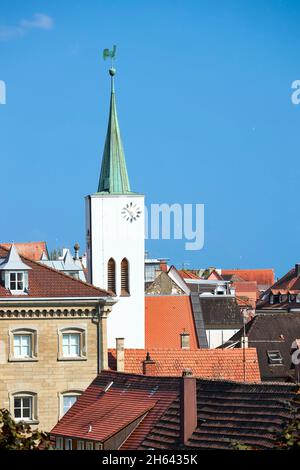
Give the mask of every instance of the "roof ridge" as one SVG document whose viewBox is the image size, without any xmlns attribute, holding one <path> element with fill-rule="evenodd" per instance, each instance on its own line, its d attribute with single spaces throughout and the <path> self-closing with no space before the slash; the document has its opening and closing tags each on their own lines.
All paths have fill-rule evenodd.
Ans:
<svg viewBox="0 0 300 470">
<path fill-rule="evenodd" d="M 56 273 L 57 274 L 64 277 L 77 283 L 80 283 L 85 286 L 88 287 L 92 288 L 100 292 L 103 292 L 109 294 L 106 296 L 111 297 L 115 297 L 115 295 L 104 289 L 100 288 L 97 287 L 92 284 L 89 283 L 75 278 L 64 273 L 44 264 L 34 260 L 22 255 L 19 255 L 21 258 L 33 264 Z M 4 247 L 0 244 L 1 249 L 5 250 L 5 251 L 9 252 L 9 249 L 8 249 Z"/>
<path fill-rule="evenodd" d="M 3 245 L 21 245 L 34 244 L 38 244 L 42 243 L 46 244 L 46 241 L 42 240 L 38 241 L 34 241 L 24 242 L 1 242 L 0 244 L 1 248 Z"/>
</svg>

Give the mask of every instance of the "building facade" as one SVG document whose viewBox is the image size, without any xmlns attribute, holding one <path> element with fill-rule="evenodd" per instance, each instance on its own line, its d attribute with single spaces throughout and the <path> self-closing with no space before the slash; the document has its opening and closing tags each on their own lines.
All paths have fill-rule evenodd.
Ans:
<svg viewBox="0 0 300 470">
<path fill-rule="evenodd" d="M 53 426 L 72 405 L 100 371 L 107 368 L 106 321 L 115 300 L 106 292 L 56 271 L 37 262 L 19 256 L 14 245 L 9 251 L 0 247 L 0 406 L 9 409 L 15 420 L 21 420 L 48 432 Z"/>
</svg>

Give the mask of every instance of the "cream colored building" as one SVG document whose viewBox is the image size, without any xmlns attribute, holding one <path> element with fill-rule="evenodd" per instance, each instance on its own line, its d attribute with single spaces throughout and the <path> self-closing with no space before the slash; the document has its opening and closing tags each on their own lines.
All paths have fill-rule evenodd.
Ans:
<svg viewBox="0 0 300 470">
<path fill-rule="evenodd" d="M 20 258 L 14 246 L 8 251 L 0 246 L 0 407 L 9 409 L 16 420 L 23 420 L 45 431 L 49 431 L 70 407 L 101 370 L 107 368 L 106 322 L 115 300 L 107 292 L 58 272 L 50 268 L 25 258 Z"/>
</svg>

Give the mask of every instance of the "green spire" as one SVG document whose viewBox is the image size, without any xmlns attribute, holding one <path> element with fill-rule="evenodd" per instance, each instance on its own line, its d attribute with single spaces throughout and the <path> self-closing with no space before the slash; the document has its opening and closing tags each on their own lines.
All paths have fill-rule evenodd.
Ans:
<svg viewBox="0 0 300 470">
<path fill-rule="evenodd" d="M 117 115 L 114 85 L 114 76 L 116 72 L 114 68 L 110 68 L 109 71 L 111 78 L 111 93 L 109 119 L 102 161 L 101 172 L 99 181 L 98 192 L 113 194 L 126 194 L 131 192 L 129 182 L 126 165 L 125 158 L 118 121 Z"/>
</svg>

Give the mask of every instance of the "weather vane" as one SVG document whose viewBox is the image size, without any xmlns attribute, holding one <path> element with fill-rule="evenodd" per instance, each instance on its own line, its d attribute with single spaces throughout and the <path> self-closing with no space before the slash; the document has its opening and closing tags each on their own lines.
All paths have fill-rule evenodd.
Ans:
<svg viewBox="0 0 300 470">
<path fill-rule="evenodd" d="M 111 69 L 113 69 L 113 66 L 116 53 L 116 45 L 114 45 L 112 50 L 107 49 L 109 48 L 104 49 L 103 53 L 103 57 L 105 61 L 108 58 L 112 59 L 111 60 Z"/>
</svg>

